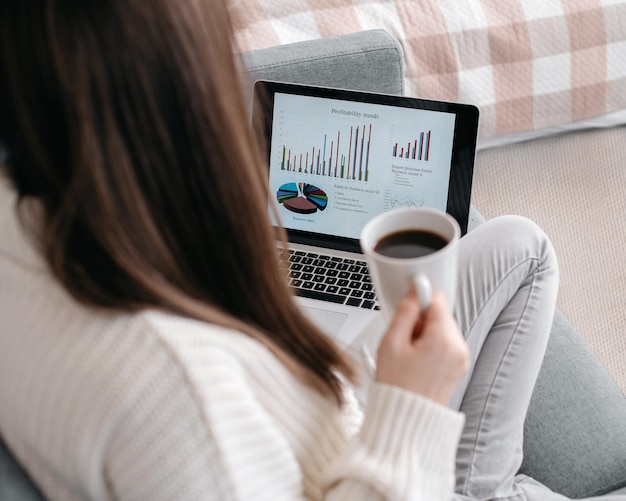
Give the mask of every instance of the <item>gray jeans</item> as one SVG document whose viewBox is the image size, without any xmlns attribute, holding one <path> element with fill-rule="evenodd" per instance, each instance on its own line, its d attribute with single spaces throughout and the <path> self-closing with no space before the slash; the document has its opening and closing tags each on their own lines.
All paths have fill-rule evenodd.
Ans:
<svg viewBox="0 0 626 501">
<path fill-rule="evenodd" d="M 457 480 L 455 500 L 511 500 L 554 501 L 567 499 L 526 476 L 517 474 L 522 463 L 524 421 L 548 341 L 552 323 L 558 287 L 558 267 L 552 246 L 546 236 L 535 224 L 524 218 L 509 216 L 494 219 L 483 224 L 461 239 L 459 250 L 459 288 L 455 306 L 455 314 L 472 353 L 471 369 L 456 391 L 450 405 L 467 416 L 457 455 Z M 598 500 L 624 499 L 624 496 L 605 497 Z"/>
</svg>

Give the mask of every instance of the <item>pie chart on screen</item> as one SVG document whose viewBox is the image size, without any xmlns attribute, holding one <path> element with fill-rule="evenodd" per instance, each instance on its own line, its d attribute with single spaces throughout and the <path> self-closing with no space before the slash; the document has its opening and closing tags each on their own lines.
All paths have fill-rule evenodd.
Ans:
<svg viewBox="0 0 626 501">
<path fill-rule="evenodd" d="M 287 209 L 295 213 L 302 214 L 313 214 L 319 210 L 322 211 L 326 209 L 328 202 L 328 196 L 323 190 L 311 184 L 305 183 L 297 183 L 294 182 L 281 185 L 276 193 L 277 201 Z"/>
</svg>

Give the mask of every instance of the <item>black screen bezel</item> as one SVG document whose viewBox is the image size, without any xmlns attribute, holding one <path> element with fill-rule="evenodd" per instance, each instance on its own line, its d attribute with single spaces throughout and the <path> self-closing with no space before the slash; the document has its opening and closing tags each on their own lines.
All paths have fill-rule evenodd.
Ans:
<svg viewBox="0 0 626 501">
<path fill-rule="evenodd" d="M 252 118 L 258 138 L 267 156 L 269 177 L 269 147 L 271 140 L 274 103 L 274 94 L 281 93 L 326 98 L 434 111 L 456 114 L 448 195 L 446 211 L 458 221 L 462 235 L 467 233 L 478 129 L 479 109 L 474 105 L 417 98 L 386 94 L 263 80 L 254 82 Z M 324 247 L 353 252 L 361 252 L 359 241 L 355 239 L 291 229 L 286 229 L 290 241 L 302 244 Z"/>
</svg>

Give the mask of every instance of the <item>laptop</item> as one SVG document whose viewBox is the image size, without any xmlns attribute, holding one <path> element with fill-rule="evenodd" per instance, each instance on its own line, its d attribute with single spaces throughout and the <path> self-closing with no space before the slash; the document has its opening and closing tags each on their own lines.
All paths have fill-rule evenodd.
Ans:
<svg viewBox="0 0 626 501">
<path fill-rule="evenodd" d="M 449 212 L 459 223 L 463 235 L 467 232 L 479 113 L 472 105 L 358 91 L 258 80 L 254 85 L 253 120 L 259 138 L 268 154 L 270 202 L 277 211 L 279 221 L 272 216 L 273 223 L 286 229 L 289 249 L 280 249 L 283 266 L 288 269 L 290 283 L 304 312 L 341 347 L 347 347 L 361 331 L 381 314 L 359 244 L 359 235 L 365 223 L 380 212 L 400 207 L 430 207 Z"/>
</svg>

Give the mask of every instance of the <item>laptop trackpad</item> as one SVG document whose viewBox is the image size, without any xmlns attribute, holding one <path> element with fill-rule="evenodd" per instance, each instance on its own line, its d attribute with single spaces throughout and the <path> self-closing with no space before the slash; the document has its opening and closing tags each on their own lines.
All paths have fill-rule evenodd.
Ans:
<svg viewBox="0 0 626 501">
<path fill-rule="evenodd" d="M 346 314 L 327 310 L 304 306 L 300 308 L 316 325 L 326 333 L 334 338 L 337 336 L 349 315 Z"/>
</svg>

